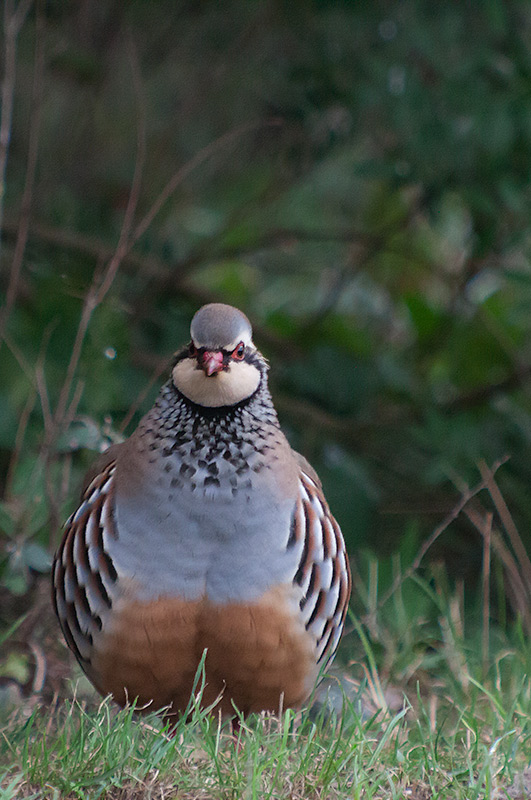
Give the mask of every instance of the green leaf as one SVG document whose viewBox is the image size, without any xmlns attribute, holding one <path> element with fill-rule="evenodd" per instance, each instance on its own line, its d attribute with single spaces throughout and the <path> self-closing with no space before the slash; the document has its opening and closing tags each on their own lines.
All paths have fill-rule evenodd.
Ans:
<svg viewBox="0 0 531 800">
<path fill-rule="evenodd" d="M 30 542 L 23 545 L 21 555 L 21 560 L 24 565 L 38 572 L 45 573 L 49 572 L 51 568 L 52 560 L 48 551 L 42 546 L 35 542 Z"/>
</svg>

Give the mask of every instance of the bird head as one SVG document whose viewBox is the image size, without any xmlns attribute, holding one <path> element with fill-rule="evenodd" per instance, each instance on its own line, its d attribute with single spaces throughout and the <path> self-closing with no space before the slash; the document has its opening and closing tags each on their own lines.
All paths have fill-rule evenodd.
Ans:
<svg viewBox="0 0 531 800">
<path fill-rule="evenodd" d="M 253 345 L 251 324 L 243 312 L 231 306 L 220 303 L 211 303 L 200 308 L 193 318 L 191 325 L 191 340 L 187 348 L 178 355 L 172 374 L 175 387 L 188 399 L 201 406 L 216 407 L 235 405 L 252 396 L 257 390 L 266 369 L 265 361 Z"/>
</svg>

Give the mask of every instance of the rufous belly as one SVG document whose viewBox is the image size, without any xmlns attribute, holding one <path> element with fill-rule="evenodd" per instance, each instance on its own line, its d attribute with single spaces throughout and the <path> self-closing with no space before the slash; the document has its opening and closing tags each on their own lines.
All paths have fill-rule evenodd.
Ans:
<svg viewBox="0 0 531 800">
<path fill-rule="evenodd" d="M 285 707 L 298 707 L 311 692 L 317 674 L 313 642 L 293 608 L 289 587 L 282 587 L 267 593 L 259 602 L 246 604 L 236 603 L 215 606 L 204 600 L 193 602 L 167 597 L 144 603 L 121 600 L 113 610 L 111 619 L 94 642 L 94 651 L 89 675 L 101 694 L 111 694 L 120 705 L 137 698 L 138 705 L 154 709 L 170 706 L 173 713 L 183 712 L 189 703 L 199 663 L 206 648 L 205 673 L 206 683 L 202 697 L 203 708 L 219 700 L 218 708 L 225 714 L 234 714 L 233 702 L 244 714 L 264 710 L 277 711 L 281 704 Z"/>
</svg>

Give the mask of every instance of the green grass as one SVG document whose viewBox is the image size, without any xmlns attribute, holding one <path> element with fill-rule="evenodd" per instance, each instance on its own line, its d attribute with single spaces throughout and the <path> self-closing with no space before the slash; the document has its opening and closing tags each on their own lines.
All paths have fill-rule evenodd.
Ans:
<svg viewBox="0 0 531 800">
<path fill-rule="evenodd" d="M 118 711 L 108 699 L 96 706 L 75 700 L 56 700 L 52 707 L 17 708 L 0 729 L 0 800 L 19 798 L 105 798 L 116 800 L 143 798 L 202 800 L 278 799 L 381 800 L 389 798 L 471 800 L 478 798 L 527 798 L 522 787 L 531 759 L 531 694 L 529 676 L 530 647 L 516 628 L 502 649 L 496 640 L 497 656 L 483 680 L 476 676 L 480 668 L 473 637 L 467 646 L 455 639 L 445 661 L 436 658 L 429 683 L 426 664 L 424 678 L 411 682 L 402 703 L 397 702 L 397 688 L 389 695 L 390 684 L 377 671 L 376 654 L 368 629 L 362 628 L 367 668 L 354 665 L 341 675 L 343 698 L 341 713 L 333 713 L 324 702 L 319 713 L 286 711 L 280 718 L 268 714 L 243 721 L 237 733 L 195 705 L 188 721 L 181 720 L 170 737 L 156 715 L 140 717 L 132 708 Z M 419 620 L 409 619 L 418 634 L 425 635 Z M 333 696 L 339 695 L 333 679 L 329 682 Z M 451 625 L 448 616 L 440 619 L 443 628 Z M 349 676 L 366 673 L 359 683 Z M 455 662 L 461 664 L 462 673 L 455 674 Z"/>
<path fill-rule="evenodd" d="M 514 784 L 516 775 L 526 767 L 530 751 L 529 686 L 511 697 L 476 686 L 470 709 L 446 707 L 434 723 L 427 708 L 420 703 L 415 711 L 408 706 L 395 715 L 381 711 L 364 719 L 348 701 L 340 721 L 312 721 L 289 710 L 280 719 L 270 716 L 253 718 L 240 729 L 237 738 L 215 720 L 196 711 L 191 721 L 179 723 L 174 735 L 168 737 L 155 716 L 139 720 L 131 709 L 116 712 L 107 700 L 91 713 L 73 700 L 53 710 L 37 709 L 26 719 L 13 717 L 2 730 L 2 800 L 13 798 L 127 798 L 154 797 L 177 798 L 387 798 L 504 798 L 503 788 Z"/>
</svg>

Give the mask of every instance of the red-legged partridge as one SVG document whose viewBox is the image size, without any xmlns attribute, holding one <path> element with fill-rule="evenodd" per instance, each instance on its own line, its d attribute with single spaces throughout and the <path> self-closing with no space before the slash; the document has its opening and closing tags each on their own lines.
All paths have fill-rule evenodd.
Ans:
<svg viewBox="0 0 531 800">
<path fill-rule="evenodd" d="M 155 709 L 170 706 L 175 714 L 187 708 L 199 663 L 206 648 L 204 706 L 219 697 L 222 713 L 233 714 L 233 703 L 244 713 L 301 705 L 311 692 L 320 670 L 333 656 L 341 634 L 350 593 L 350 573 L 341 530 L 329 510 L 318 478 L 308 463 L 290 447 L 281 430 L 268 388 L 266 360 L 253 345 L 251 325 L 244 314 L 231 306 L 216 303 L 203 306 L 191 320 L 191 343 L 176 356 L 170 380 L 164 385 L 154 405 L 128 440 L 109 449 L 98 462 L 76 512 L 70 517 L 53 565 L 53 600 L 66 641 L 94 686 L 121 704 L 134 699 Z"/>
</svg>

